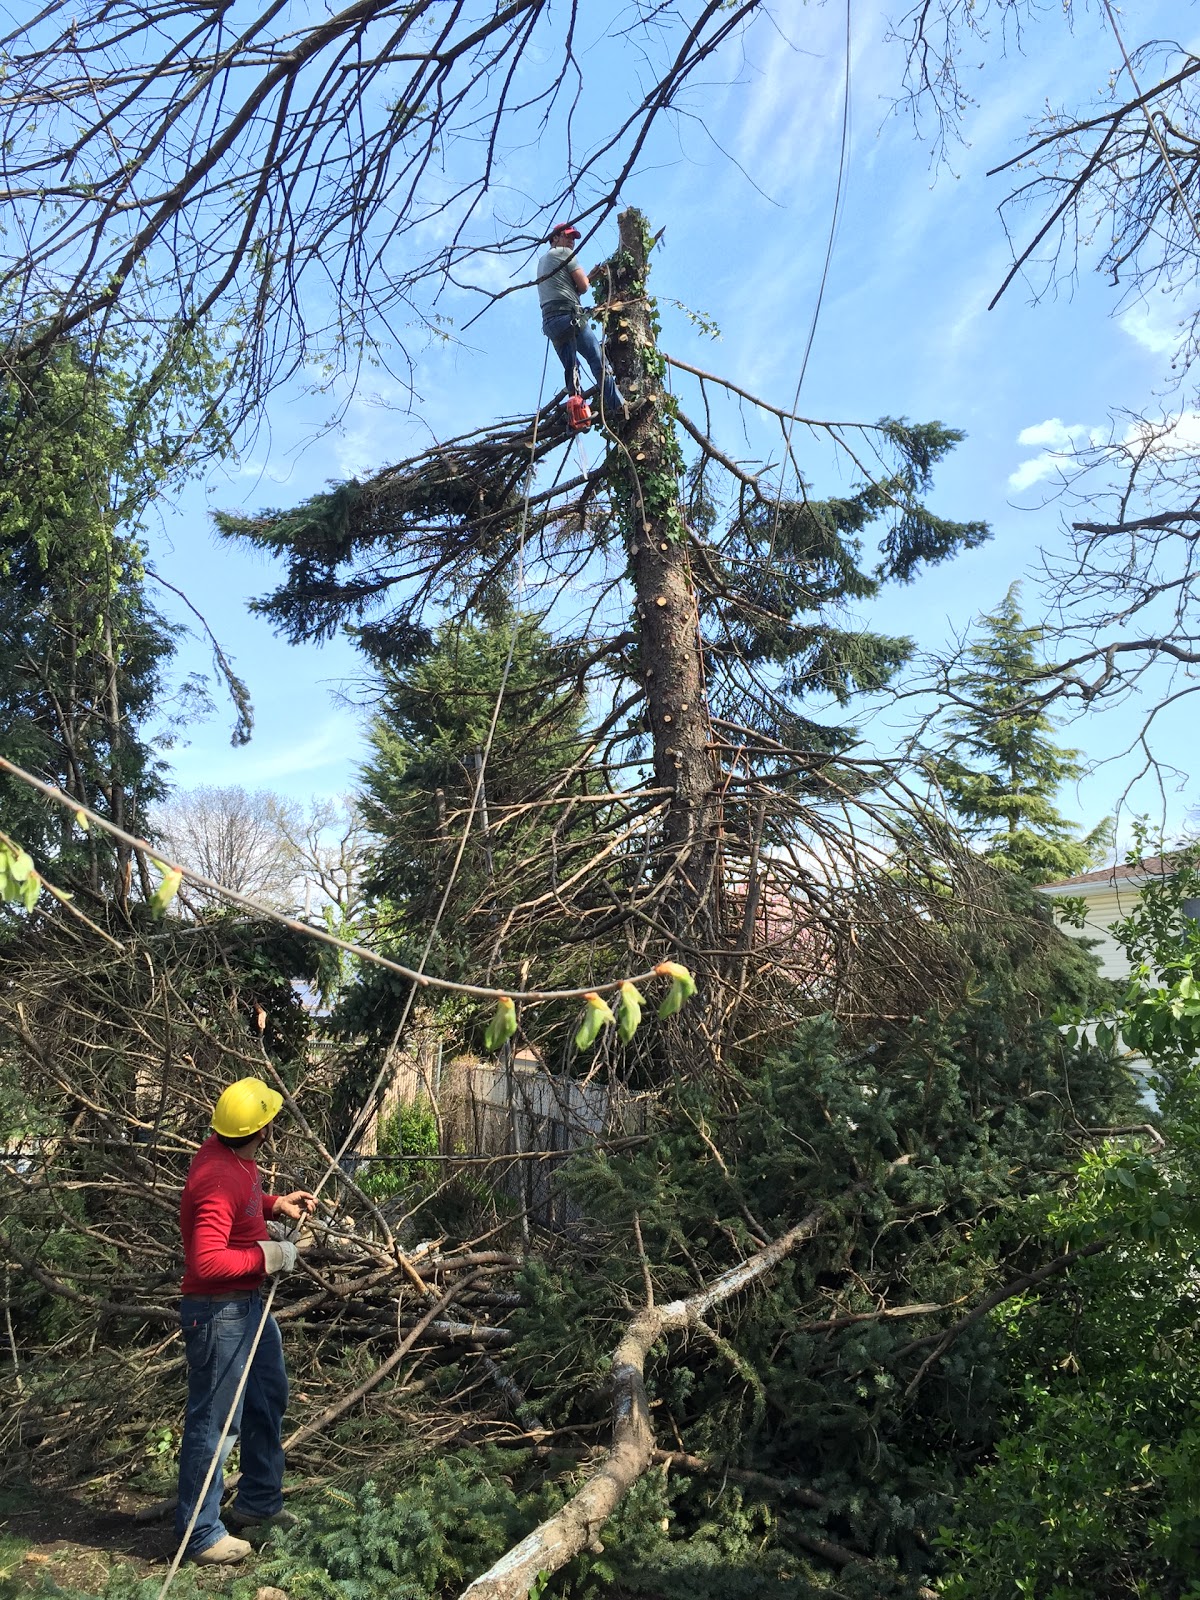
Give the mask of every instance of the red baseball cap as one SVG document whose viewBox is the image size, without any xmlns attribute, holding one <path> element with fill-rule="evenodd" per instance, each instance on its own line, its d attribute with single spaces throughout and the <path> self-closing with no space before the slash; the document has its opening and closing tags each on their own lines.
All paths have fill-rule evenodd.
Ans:
<svg viewBox="0 0 1200 1600">
<path fill-rule="evenodd" d="M 581 237 L 580 231 L 568 222 L 560 222 L 552 227 L 548 236 L 549 240 L 561 234 L 573 239 L 577 239 Z"/>
</svg>

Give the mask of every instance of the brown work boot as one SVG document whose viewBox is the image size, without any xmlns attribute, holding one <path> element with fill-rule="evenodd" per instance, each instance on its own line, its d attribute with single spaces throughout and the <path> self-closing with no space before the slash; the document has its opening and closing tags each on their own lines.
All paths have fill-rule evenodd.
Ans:
<svg viewBox="0 0 1200 1600">
<path fill-rule="evenodd" d="M 253 1547 L 248 1541 L 237 1538 L 227 1533 L 198 1554 L 191 1557 L 193 1563 L 203 1565 L 217 1565 L 238 1563 L 253 1553 Z"/>
<path fill-rule="evenodd" d="M 287 1529 L 299 1526 L 299 1520 L 294 1513 L 284 1509 L 270 1515 L 260 1515 L 242 1512 L 235 1506 L 223 1515 L 231 1527 L 240 1530 L 251 1528 L 278 1528 Z"/>
</svg>

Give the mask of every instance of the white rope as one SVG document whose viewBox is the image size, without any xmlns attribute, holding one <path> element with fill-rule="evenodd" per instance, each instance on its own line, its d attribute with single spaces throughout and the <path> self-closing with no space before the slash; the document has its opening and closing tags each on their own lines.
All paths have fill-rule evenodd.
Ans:
<svg viewBox="0 0 1200 1600">
<path fill-rule="evenodd" d="M 508 652 L 477 773 L 470 806 L 454 861 L 417 967 L 418 973 L 423 973 L 460 868 L 472 827 L 482 796 L 487 766 L 514 656 L 521 617 L 518 606 L 513 622 Z M 320 1189 L 358 1136 L 368 1119 L 372 1103 L 391 1067 L 390 1054 L 408 1021 L 418 985 L 414 982 L 410 987 L 400 1019 L 394 1031 L 392 1043 L 364 1101 L 363 1107 L 314 1193 L 319 1194 Z M 531 439 L 518 541 L 518 593 L 523 595 L 525 580 L 525 542 L 536 449 L 549 351 L 547 342 Z"/>
<path fill-rule="evenodd" d="M 462 861 L 483 790 L 485 775 L 514 657 L 522 617 L 519 603 L 515 610 L 508 651 L 477 774 L 474 791 L 459 846 L 417 968 L 418 975 L 423 973 Z M 223 1449 L 244 1393 L 250 1372 L 278 1287 L 278 1277 L 273 1277 L 267 1294 L 259 1323 L 194 1508 L 156 1600 L 164 1600 L 180 1565 L 205 1499 L 221 1461 Z M 518 596 L 523 596 L 525 587 L 525 545 L 537 442 L 549 352 L 547 342 L 531 439 L 518 541 Z M 392 1066 L 390 1047 L 361 1109 L 339 1149 L 332 1155 L 313 1192 L 315 1197 L 340 1166 L 340 1162 L 364 1126 L 375 1097 Z M 418 984 L 412 982 L 392 1044 L 399 1038 L 410 1014 Z M 298 1222 L 290 1237 L 294 1238 L 301 1228 Z"/>
<path fill-rule="evenodd" d="M 196 1497 L 193 1511 L 156 1600 L 164 1600 L 181 1563 L 212 1482 L 221 1461 L 222 1451 L 242 1399 L 251 1369 L 278 1286 L 278 1278 L 274 1277 L 263 1305 L 263 1311 L 213 1454 L 200 1490 Z"/>
</svg>

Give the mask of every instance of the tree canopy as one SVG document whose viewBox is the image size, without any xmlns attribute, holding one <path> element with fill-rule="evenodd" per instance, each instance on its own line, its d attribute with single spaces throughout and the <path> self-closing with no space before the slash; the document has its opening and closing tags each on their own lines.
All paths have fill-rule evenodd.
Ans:
<svg viewBox="0 0 1200 1600">
<path fill-rule="evenodd" d="M 611 960 L 615 942 L 647 954 L 666 945 L 703 975 L 712 1037 L 683 1055 L 720 1055 L 729 1007 L 753 971 L 775 989 L 776 1028 L 813 1003 L 814 988 L 835 1006 L 945 975 L 941 955 L 915 960 L 911 948 L 939 923 L 911 917 L 903 880 L 889 869 L 913 825 L 911 806 L 838 715 L 855 694 L 886 684 L 910 653 L 910 641 L 846 625 L 840 610 L 988 538 L 985 523 L 942 518 L 930 504 L 935 467 L 962 437 L 954 428 L 889 419 L 855 429 L 810 424 L 840 447 L 848 486 L 822 498 L 805 479 L 785 493 L 791 452 L 770 477 L 741 465 L 694 420 L 684 396 L 666 394 L 649 280 L 651 233 L 633 208 L 621 215 L 621 248 L 612 259 L 607 344 L 622 390 L 639 401 L 630 418 L 617 421 L 596 464 L 569 477 L 568 437 L 557 410 L 443 442 L 362 482 L 341 483 L 295 509 L 217 516 L 220 531 L 281 559 L 286 580 L 254 605 L 290 639 L 321 638 L 344 627 L 383 673 L 384 695 L 369 783 L 382 836 L 393 826 L 411 853 L 409 818 L 422 817 L 427 857 L 442 875 L 455 857 L 455 831 L 438 822 L 439 804 L 475 833 L 465 884 L 475 884 L 488 847 L 496 882 L 455 903 L 454 935 L 476 951 L 546 949 L 548 928 L 557 928 L 562 970 L 579 974 Z M 460 743 L 470 720 L 477 750 L 493 706 L 482 693 L 448 706 L 445 673 L 486 641 L 505 738 L 497 745 L 498 778 L 484 781 L 488 821 L 460 798 L 474 789 Z M 553 641 L 525 637 L 517 572 L 536 569 L 540 605 L 580 620 L 555 626 Z M 392 877 L 428 906 L 438 897 L 423 860 L 410 854 Z M 442 707 L 418 761 L 408 744 L 423 694 L 437 687 Z M 440 748 L 450 727 L 462 727 L 453 780 Z M 392 792 L 386 816 L 378 804 L 386 740 Z M 519 670 L 497 682 L 495 669 L 506 650 Z M 522 793 L 512 792 L 506 775 L 516 750 Z M 874 853 L 861 849 L 856 824 L 876 840 Z M 412 803 L 396 803 L 401 772 Z M 555 738 L 530 747 L 540 726 Z M 445 611 L 465 622 L 437 624 Z"/>
<path fill-rule="evenodd" d="M 174 644 L 171 630 L 148 597 L 143 552 L 134 520 L 154 479 L 154 463 L 143 458 L 144 436 L 122 409 L 123 388 L 119 373 L 97 385 L 71 341 L 64 341 L 8 376 L 0 393 L 0 449 L 7 467 L 0 488 L 0 752 L 126 828 L 144 829 L 148 805 L 162 794 L 163 768 L 146 739 Z M 6 827 L 71 885 L 112 893 L 130 858 L 102 837 L 82 834 L 70 817 L 47 807 L 20 783 L 0 778 Z"/>
<path fill-rule="evenodd" d="M 638 91 L 617 111 L 585 72 L 586 16 L 539 0 L 450 6 L 359 0 L 315 17 L 305 4 L 226 4 L 210 12 L 182 14 L 172 5 L 74 7 L 54 1 L 8 28 L 0 119 L 13 143 L 6 165 L 6 198 L 19 222 L 20 245 L 0 270 L 0 293 L 17 308 L 9 336 L 16 351 L 77 331 L 81 339 L 115 326 L 151 335 L 163 358 L 145 380 L 156 387 L 178 343 L 208 324 L 226 331 L 230 358 L 226 387 L 243 416 L 273 387 L 314 361 L 351 369 L 374 351 L 403 366 L 406 323 L 438 328 L 437 292 L 466 278 L 480 249 L 526 261 L 560 207 L 597 222 L 611 211 L 654 126 L 701 64 L 738 36 L 758 1 L 686 0 L 648 7 L 636 0 L 603 27 L 627 39 L 645 67 Z M 504 176 L 529 142 L 556 141 L 568 179 L 536 204 L 521 202 Z M 32 315 L 35 300 L 49 308 L 45 332 Z"/>
</svg>

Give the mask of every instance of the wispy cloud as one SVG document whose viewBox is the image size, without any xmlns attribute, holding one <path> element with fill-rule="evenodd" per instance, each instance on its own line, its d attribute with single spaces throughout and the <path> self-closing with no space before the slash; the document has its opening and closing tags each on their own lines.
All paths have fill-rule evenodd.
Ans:
<svg viewBox="0 0 1200 1600">
<path fill-rule="evenodd" d="M 833 13 L 792 2 L 771 12 L 769 40 L 765 28 L 757 34 L 758 45 L 751 63 L 752 93 L 747 97 L 734 148 L 737 158 L 750 171 L 767 174 L 767 189 L 782 196 L 806 183 L 814 171 L 825 170 L 829 141 L 838 138 L 843 110 L 845 41 L 841 23 Z M 866 40 L 865 34 L 852 42 L 852 66 Z"/>
<path fill-rule="evenodd" d="M 257 739 L 244 749 L 229 749 L 215 757 L 211 748 L 192 750 L 185 746 L 174 751 L 172 761 L 178 782 L 185 787 L 199 782 L 237 784 L 250 788 L 280 786 L 289 787 L 288 780 L 312 775 L 319 779 L 317 785 L 324 793 L 346 783 L 339 769 L 358 754 L 359 732 L 353 718 L 345 714 L 329 717 L 306 737 L 259 746 Z"/>
<path fill-rule="evenodd" d="M 253 479 L 281 484 L 289 480 L 291 472 L 271 463 L 252 457 L 240 460 L 233 475 L 240 479 Z"/>
<path fill-rule="evenodd" d="M 536 273 L 536 263 L 532 263 L 529 270 L 522 272 L 513 259 L 494 252 L 481 251 L 470 258 L 456 274 L 459 284 L 464 287 L 481 289 L 491 292 L 498 292 L 509 288 L 515 280 L 520 281 L 527 277 L 532 279 Z"/>
</svg>

